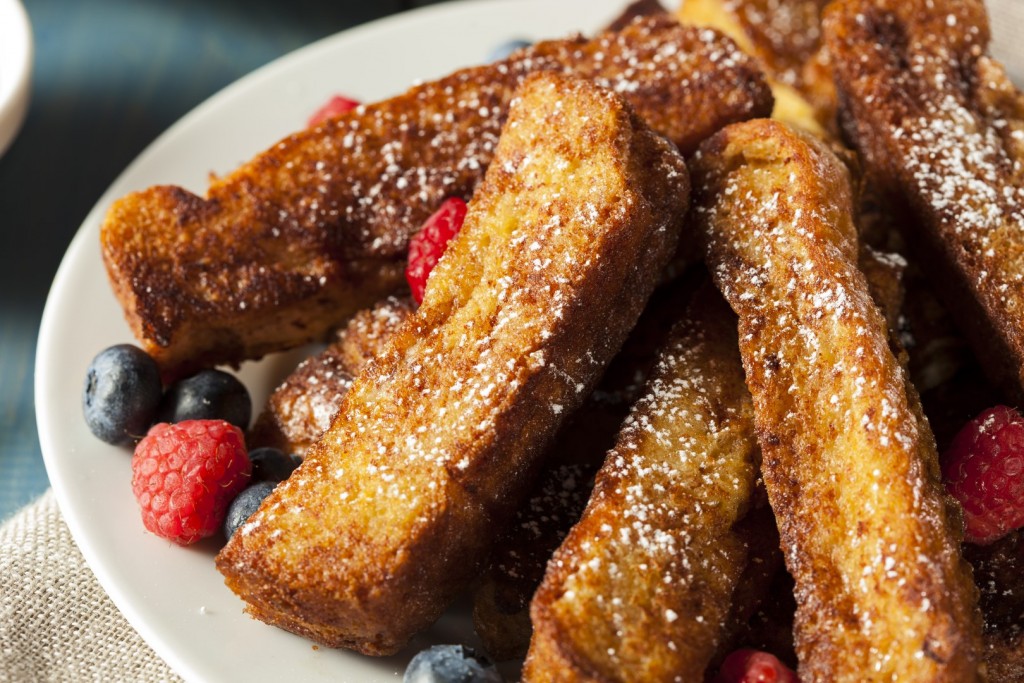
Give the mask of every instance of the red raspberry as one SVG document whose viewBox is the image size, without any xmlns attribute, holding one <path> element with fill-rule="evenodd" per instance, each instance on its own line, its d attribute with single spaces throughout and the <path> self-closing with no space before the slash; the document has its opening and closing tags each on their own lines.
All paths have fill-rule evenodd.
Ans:
<svg viewBox="0 0 1024 683">
<path fill-rule="evenodd" d="M 1004 406 L 996 406 L 983 412 L 965 425 L 954 438 L 943 457 L 942 474 L 947 491 L 962 504 L 966 524 L 965 541 L 978 544 L 988 544 L 1024 525 L 1024 418 L 1014 409 Z"/>
<path fill-rule="evenodd" d="M 467 210 L 467 204 L 460 198 L 452 197 L 445 200 L 437 211 L 427 219 L 420 231 L 410 239 L 408 262 L 405 275 L 417 304 L 422 302 L 427 280 L 431 272 L 445 251 L 449 242 L 461 229 Z"/>
<path fill-rule="evenodd" d="M 181 545 L 187 545 L 214 534 L 222 524 L 227 508 L 233 499 L 249 482 L 251 466 L 247 455 L 241 430 L 224 420 L 187 420 L 176 424 L 160 423 L 154 425 L 136 447 L 132 463 L 132 489 L 141 508 L 144 527 L 151 532 Z"/>
<path fill-rule="evenodd" d="M 799 679 L 794 672 L 773 655 L 757 650 L 744 648 L 736 650 L 726 657 L 713 683 L 799 683 Z"/>
<path fill-rule="evenodd" d="M 318 109 L 307 121 L 307 126 L 311 128 L 323 122 L 328 119 L 342 114 L 352 110 L 359 106 L 361 102 L 339 95 L 335 95 Z"/>
</svg>

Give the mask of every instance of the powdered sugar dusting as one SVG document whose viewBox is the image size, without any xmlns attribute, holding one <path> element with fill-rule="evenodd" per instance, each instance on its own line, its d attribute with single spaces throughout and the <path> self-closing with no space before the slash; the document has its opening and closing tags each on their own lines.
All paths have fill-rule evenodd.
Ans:
<svg viewBox="0 0 1024 683">
<path fill-rule="evenodd" d="M 888 131 L 894 144 L 904 154 L 905 166 L 912 189 L 922 208 L 960 255 L 971 285 L 1003 328 L 1010 320 L 1019 330 L 1024 323 L 1024 185 L 1024 169 L 1013 135 L 1024 127 L 1024 120 L 1003 118 L 1000 111 L 979 112 L 977 106 L 968 104 L 959 92 L 952 89 L 922 104 L 923 112 Z M 929 65 L 925 56 L 917 55 L 914 71 L 921 74 L 936 73 L 935 64 Z"/>
<path fill-rule="evenodd" d="M 817 50 L 821 41 L 820 12 L 827 0 L 723 0 L 723 10 L 736 16 L 763 56 L 769 59 L 775 76 L 784 83 L 798 87 L 802 81 L 801 67 Z"/>
<path fill-rule="evenodd" d="M 650 125 L 680 144 L 689 143 L 690 125 L 680 120 L 706 83 L 728 84 L 738 90 L 716 105 L 724 115 L 741 119 L 754 105 L 738 91 L 749 89 L 756 73 L 749 58 L 715 32 L 684 28 L 662 16 L 642 19 L 621 32 L 604 33 L 589 41 L 582 38 L 542 42 L 519 51 L 498 64 L 461 71 L 445 79 L 416 86 L 404 95 L 321 124 L 321 129 L 307 136 L 323 148 L 317 158 L 354 158 L 373 165 L 373 171 L 355 179 L 335 164 L 316 163 L 310 168 L 288 168 L 298 186 L 317 188 L 316 194 L 302 198 L 295 212 L 283 214 L 281 219 L 298 230 L 303 225 L 340 225 L 354 240 L 367 245 L 373 253 L 387 254 L 403 249 L 410 234 L 446 196 L 460 195 L 468 198 L 491 161 L 515 86 L 529 73 L 547 71 L 583 77 L 625 96 Z M 713 121 L 707 132 L 721 124 Z"/>
<path fill-rule="evenodd" d="M 526 491 L 527 478 L 562 419 L 550 406 L 562 406 L 561 416 L 575 409 L 623 341 L 672 254 L 689 184 L 684 161 L 669 142 L 644 127 L 615 95 L 582 81 L 542 74 L 524 81 L 486 179 L 470 204 L 462 230 L 435 267 L 419 309 L 356 379 L 332 424 L 297 471 L 271 494 L 257 513 L 254 529 L 222 553 L 257 551 L 260 559 L 248 569 L 261 593 L 272 579 L 255 576 L 270 565 L 330 610 L 329 623 L 356 634 L 343 641 L 393 639 L 396 650 L 414 632 L 430 623 L 478 569 L 499 525 Z M 397 616 L 394 606 L 415 594 L 417 609 Z"/>
<path fill-rule="evenodd" d="M 697 206 L 716 280 L 740 319 L 740 344 L 765 458 L 764 481 L 777 516 L 787 564 L 797 583 L 798 617 L 812 631 L 796 632 L 801 660 L 835 671 L 834 656 L 897 676 L 920 667 L 920 646 L 934 636 L 935 620 L 954 618 L 967 606 L 967 594 L 950 593 L 966 579 L 957 563 L 956 538 L 947 523 L 938 483 L 926 474 L 938 461 L 926 423 L 918 422 L 907 394 L 904 372 L 890 351 L 886 326 L 856 265 L 856 237 L 851 218 L 850 190 L 843 166 L 824 148 L 806 142 L 772 122 L 757 122 L 729 128 L 698 160 L 702 198 Z M 744 148 L 758 141 L 754 160 L 744 160 Z"/>
<path fill-rule="evenodd" d="M 837 82 L 848 103 L 852 130 L 868 167 L 902 201 L 910 204 L 921 240 L 938 259 L 943 280 L 955 281 L 956 288 L 974 299 L 987 320 L 966 320 L 966 305 L 951 306 L 961 327 L 984 325 L 987 335 L 1002 336 L 1001 343 L 977 350 L 990 375 L 1007 375 L 1005 367 L 1021 367 L 1024 344 L 1024 131 L 1024 101 L 999 64 L 984 54 L 988 37 L 984 4 L 973 1 L 931 3 L 924 13 L 894 2 L 844 17 L 844 30 L 835 32 L 830 48 L 837 56 Z M 1010 390 L 1018 393 L 1024 379 L 1019 372 L 1003 380 Z"/>
<path fill-rule="evenodd" d="M 735 581 L 746 560 L 745 545 L 729 531 L 749 507 L 757 470 L 758 451 L 753 432 L 752 406 L 743 382 L 733 320 L 716 293 L 705 289 L 701 303 L 688 312 L 689 317 L 672 332 L 641 398 L 635 403 L 597 477 L 595 492 L 582 518 L 555 556 L 537 600 L 544 608 L 534 611 L 538 618 L 558 620 L 560 631 L 611 645 L 601 655 L 610 670 L 629 671 L 640 665 L 656 679 L 686 681 L 700 676 L 713 648 L 697 645 L 719 637 Z"/>
</svg>

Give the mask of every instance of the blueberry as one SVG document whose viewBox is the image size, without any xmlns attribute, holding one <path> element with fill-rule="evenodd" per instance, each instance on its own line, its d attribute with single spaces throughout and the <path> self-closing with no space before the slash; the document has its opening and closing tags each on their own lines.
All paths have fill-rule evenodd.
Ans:
<svg viewBox="0 0 1024 683">
<path fill-rule="evenodd" d="M 95 357 L 88 368 L 82 396 L 83 409 L 85 420 L 93 434 L 105 442 L 117 445 L 131 445 L 145 434 L 153 422 L 161 397 L 162 387 L 158 365 L 150 356 L 140 349 L 129 344 L 121 344 L 107 348 Z"/>
<path fill-rule="evenodd" d="M 251 485 L 241 491 L 229 506 L 223 525 L 224 534 L 228 540 L 249 518 L 258 508 L 262 502 L 274 489 L 276 484 L 272 482 L 260 482 Z"/>
<path fill-rule="evenodd" d="M 271 447 L 260 447 L 249 451 L 249 458 L 252 465 L 252 481 L 268 481 L 279 482 L 287 479 L 294 470 L 302 461 L 299 456 L 286 454 L 279 449 Z"/>
<path fill-rule="evenodd" d="M 244 385 L 231 374 L 218 370 L 203 370 L 172 385 L 167 391 L 158 412 L 158 421 L 175 423 L 187 420 L 204 419 L 222 419 L 244 430 L 248 427 L 251 417 L 252 405 L 250 396 Z"/>
<path fill-rule="evenodd" d="M 435 645 L 415 655 L 406 669 L 402 683 L 502 683 L 503 679 L 499 671 L 486 657 L 478 656 L 472 648 L 456 645 Z"/>
<path fill-rule="evenodd" d="M 502 60 L 506 58 L 513 52 L 518 49 L 530 46 L 532 42 L 522 39 L 512 39 L 501 44 L 492 49 L 488 55 L 486 62 L 494 62 Z"/>
</svg>

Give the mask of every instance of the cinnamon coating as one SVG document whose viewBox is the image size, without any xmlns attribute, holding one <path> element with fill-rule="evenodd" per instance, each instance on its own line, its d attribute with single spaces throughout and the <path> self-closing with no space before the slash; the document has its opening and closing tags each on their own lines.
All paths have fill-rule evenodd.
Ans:
<svg viewBox="0 0 1024 683">
<path fill-rule="evenodd" d="M 927 267 L 939 295 L 971 343 L 992 381 L 1018 402 L 1024 397 L 1024 101 L 1001 66 L 985 54 L 990 34 L 983 0 L 842 0 L 825 13 L 824 28 L 841 98 L 844 130 L 862 156 L 866 168 L 894 206 L 908 212 L 912 219 L 906 222 L 910 244 Z"/>
<path fill-rule="evenodd" d="M 770 112 L 772 97 L 754 61 L 738 51 L 732 42 L 716 32 L 683 27 L 667 17 L 651 17 L 589 40 L 581 37 L 540 42 L 497 63 L 461 70 L 441 79 L 419 85 L 394 98 L 362 107 L 286 138 L 225 177 L 214 179 L 204 198 L 180 187 L 158 186 L 130 194 L 112 205 L 101 228 L 101 246 L 109 278 L 135 336 L 170 377 L 202 366 L 243 361 L 326 337 L 352 314 L 401 289 L 407 241 L 447 196 L 469 199 L 489 166 L 516 87 L 528 74 L 541 71 L 578 76 L 622 94 L 642 118 L 686 153 L 722 125 Z"/>
<path fill-rule="evenodd" d="M 517 93 L 486 179 L 470 203 L 465 223 L 432 274 L 421 306 L 349 389 L 331 426 L 288 480 L 282 483 L 217 556 L 217 567 L 253 616 L 328 645 L 377 655 L 393 653 L 434 620 L 478 572 L 495 535 L 523 499 L 542 454 L 565 417 L 581 403 L 634 324 L 675 249 L 688 198 L 688 173 L 673 145 L 649 129 L 617 95 L 583 81 L 539 73 L 527 79 Z"/>
<path fill-rule="evenodd" d="M 748 565 L 750 540 L 740 522 L 750 510 L 761 455 L 754 436 L 753 409 L 737 349 L 735 317 L 710 285 L 701 290 L 661 350 L 656 368 L 598 473 L 595 490 L 582 517 L 553 556 L 530 608 L 534 631 L 524 671 L 524 681 L 699 681 L 730 626 L 732 595 Z"/>
<path fill-rule="evenodd" d="M 942 494 L 934 442 L 912 387 L 892 350 L 883 316 L 872 303 L 864 276 L 856 266 L 857 244 L 848 171 L 824 145 L 772 121 L 754 121 L 726 128 L 703 144 L 694 162 L 695 212 L 715 280 L 739 318 L 740 348 L 762 449 L 764 481 L 778 524 L 786 564 L 795 581 L 796 605 L 795 642 L 802 681 L 969 681 L 978 679 L 981 653 L 977 592 L 959 549 L 959 521 Z"/>
</svg>

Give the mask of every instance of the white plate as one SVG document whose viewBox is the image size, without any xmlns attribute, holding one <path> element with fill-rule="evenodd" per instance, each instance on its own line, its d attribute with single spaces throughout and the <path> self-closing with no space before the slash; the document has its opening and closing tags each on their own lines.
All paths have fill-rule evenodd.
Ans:
<svg viewBox="0 0 1024 683">
<path fill-rule="evenodd" d="M 28 108 L 32 65 L 33 45 L 31 29 L 25 9 L 19 0 L 0 0 L 0 155 L 1 157 L 16 135 L 23 121 Z"/>
<path fill-rule="evenodd" d="M 455 69 L 483 61 L 494 47 L 512 38 L 536 39 L 561 36 L 575 30 L 591 32 L 606 24 L 627 3 L 623 0 L 489 0 L 436 5 L 375 22 L 310 45 L 245 77 L 195 109 L 152 144 L 102 196 L 77 233 L 56 275 L 43 316 L 37 353 L 36 410 L 43 455 L 52 486 L 73 535 L 95 575 L 128 620 L 175 670 L 188 680 L 394 681 L 402 672 L 409 656 L 428 642 L 470 641 L 472 631 L 464 610 L 450 612 L 401 656 L 379 660 L 327 649 L 244 616 L 241 601 L 226 588 L 212 561 L 217 548 L 209 544 L 183 549 L 145 532 L 130 487 L 130 453 L 94 439 L 81 419 L 80 394 L 86 369 L 95 353 L 112 344 L 133 340 L 106 280 L 98 244 L 98 229 L 104 211 L 116 197 L 154 184 L 173 183 L 204 193 L 209 172 L 224 173 L 295 129 L 333 93 L 344 93 L 367 102 L 399 93 L 416 80 L 439 77 Z M 276 357 L 244 366 L 241 374 L 258 406 L 291 362 Z"/>
</svg>

